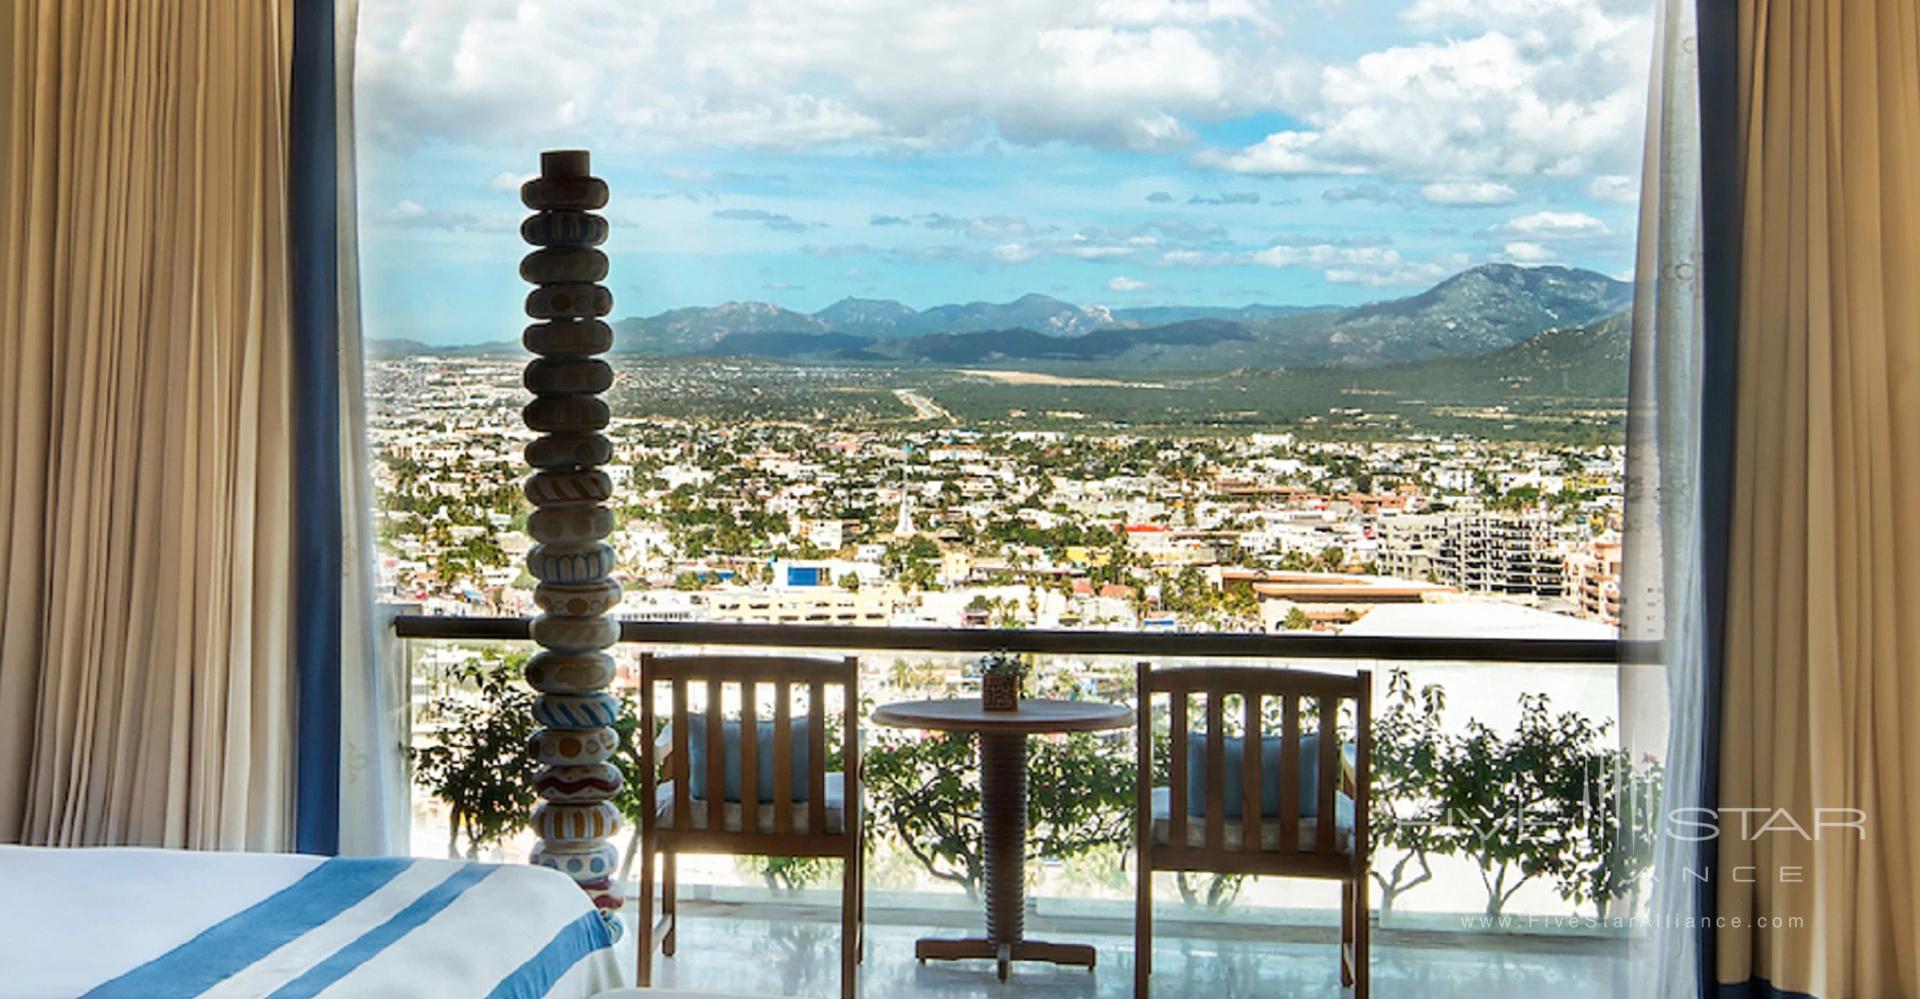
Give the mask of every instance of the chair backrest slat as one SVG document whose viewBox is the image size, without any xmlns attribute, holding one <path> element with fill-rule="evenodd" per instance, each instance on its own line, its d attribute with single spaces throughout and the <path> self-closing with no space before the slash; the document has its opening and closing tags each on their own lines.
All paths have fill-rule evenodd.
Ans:
<svg viewBox="0 0 1920 999">
<path fill-rule="evenodd" d="M 1370 853 L 1370 773 L 1372 742 L 1371 729 L 1371 686 L 1363 686 L 1355 703 L 1355 739 L 1354 784 L 1353 794 L 1355 815 L 1354 821 L 1355 853 L 1363 866 Z"/>
<path fill-rule="evenodd" d="M 1149 848 L 1154 820 L 1152 804 L 1153 790 L 1153 713 L 1148 678 L 1151 668 L 1150 662 L 1140 661 L 1135 666 L 1136 689 L 1139 693 L 1140 706 L 1136 713 L 1136 761 L 1135 820 L 1136 846 L 1141 853 L 1141 860 Z"/>
<path fill-rule="evenodd" d="M 1255 691 L 1244 695 L 1244 719 L 1242 777 L 1242 850 L 1255 853 L 1260 850 L 1266 817 L 1261 808 L 1262 797 L 1261 768 L 1263 753 L 1261 730 L 1261 695 Z"/>
<path fill-rule="evenodd" d="M 684 677 L 674 677 L 672 684 L 672 777 L 674 800 L 674 829 L 684 831 L 691 829 L 690 782 L 691 764 L 689 747 L 687 697 L 687 685 Z"/>
<path fill-rule="evenodd" d="M 1186 691 L 1173 692 L 1170 703 L 1169 838 L 1171 842 L 1183 845 L 1187 844 L 1187 819 L 1188 797 L 1187 777 L 1188 765 L 1188 701 Z M 1143 690 L 1140 696 L 1145 700 L 1149 695 Z"/>
<path fill-rule="evenodd" d="M 655 801 L 657 783 L 655 751 L 656 733 L 654 692 L 650 684 L 641 683 L 639 699 L 639 726 L 635 734 L 640 756 L 642 781 L 640 801 L 648 806 Z M 643 836 L 651 836 L 657 824 L 656 810 L 652 807 L 643 807 L 641 824 Z M 643 677 L 650 656 L 643 653 L 641 659 Z"/>
<path fill-rule="evenodd" d="M 751 680 L 741 685 L 740 758 L 741 780 L 741 827 L 748 832 L 759 832 L 761 827 L 758 787 L 758 750 L 757 684 Z"/>
<path fill-rule="evenodd" d="M 723 824 L 725 798 L 724 794 L 725 758 L 721 683 L 716 677 L 707 680 L 706 719 L 707 768 L 706 803 L 708 814 L 706 829 L 720 829 Z"/>
<path fill-rule="evenodd" d="M 825 721 L 827 716 L 825 698 L 825 683 L 815 678 L 809 685 L 809 720 L 807 731 L 809 757 L 808 778 L 808 829 L 811 834 L 821 834 L 826 827 L 825 752 Z"/>
<path fill-rule="evenodd" d="M 1205 772 L 1206 776 L 1205 843 L 1208 850 L 1219 850 L 1224 848 L 1224 781 L 1225 743 L 1223 693 L 1213 690 L 1206 695 L 1206 721 L 1207 727 Z"/>
<path fill-rule="evenodd" d="M 1296 819 L 1301 813 L 1301 803 L 1299 799 L 1300 775 L 1300 731 L 1298 698 L 1289 693 L 1280 695 L 1282 702 L 1282 739 L 1279 784 L 1279 814 L 1284 820 L 1280 822 L 1278 849 L 1291 854 L 1299 849 L 1300 824 Z M 1294 821 L 1285 821 L 1283 817 L 1293 817 Z"/>
<path fill-rule="evenodd" d="M 789 682 L 783 678 L 775 682 L 775 704 L 773 776 L 773 805 L 775 834 L 790 835 L 793 829 L 792 804 L 795 791 L 792 785 L 793 734 L 792 730 L 791 703 L 792 694 Z"/>
<path fill-rule="evenodd" d="M 1318 749 L 1319 763 L 1315 852 L 1323 854 L 1336 854 L 1336 823 L 1335 795 L 1339 788 L 1342 753 L 1338 739 L 1339 701 L 1329 696 L 1322 696 L 1318 699 L 1319 709 Z"/>
<path fill-rule="evenodd" d="M 843 661 L 844 677 L 842 681 L 843 700 L 843 807 L 845 811 L 848 833 L 856 838 L 861 835 L 859 825 L 862 815 L 860 738 L 859 717 L 862 709 L 858 689 L 858 657 L 848 656 Z"/>
</svg>

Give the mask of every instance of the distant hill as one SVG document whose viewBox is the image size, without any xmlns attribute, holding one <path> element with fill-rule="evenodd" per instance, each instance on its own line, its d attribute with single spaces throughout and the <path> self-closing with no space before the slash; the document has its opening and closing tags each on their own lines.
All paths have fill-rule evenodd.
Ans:
<svg viewBox="0 0 1920 999">
<path fill-rule="evenodd" d="M 1417 295 L 1352 308 L 1268 305 L 1226 307 L 1173 305 L 1111 309 L 1032 294 L 1004 303 L 978 302 L 942 305 L 919 311 L 894 300 L 847 298 L 809 315 L 762 303 L 734 303 L 708 308 L 688 308 L 616 323 L 618 352 L 755 356 L 789 361 L 874 359 L 947 364 L 1054 362 L 1150 363 L 1185 369 L 1249 366 L 1366 367 L 1487 353 L 1520 343 L 1543 330 L 1581 326 L 1623 309 L 1630 303 L 1631 285 L 1588 270 L 1489 264 L 1462 272 Z"/>
<path fill-rule="evenodd" d="M 1296 306 L 1254 304 L 1240 307 L 1206 306 L 1154 306 L 1113 309 L 1112 314 L 1116 320 L 1123 323 L 1150 326 L 1196 319 L 1267 320 L 1308 312 L 1339 311 L 1336 306 Z"/>
<path fill-rule="evenodd" d="M 1581 326 L 1549 329 L 1514 345 L 1475 357 L 1451 357 L 1364 369 L 1327 368 L 1299 374 L 1322 375 L 1327 383 L 1450 404 L 1491 404 L 1524 397 L 1576 398 L 1611 401 L 1626 399 L 1631 322 L 1624 311 Z"/>
<path fill-rule="evenodd" d="M 401 357 L 432 353 L 436 348 L 420 341 L 403 338 L 386 338 L 384 339 L 370 339 L 365 342 L 364 348 L 366 355 L 375 357 Z M 444 350 L 461 348 L 437 348 Z"/>
<path fill-rule="evenodd" d="M 1030 294 L 1008 303 L 977 302 L 936 306 L 920 312 L 893 300 L 846 298 L 810 315 L 767 303 L 733 302 L 718 306 L 680 308 L 654 316 L 622 319 L 614 323 L 617 352 L 668 354 L 709 354 L 717 344 L 741 334 L 850 334 L 881 338 L 941 333 L 969 333 L 1025 328 L 1053 336 L 1074 336 L 1117 325 L 1112 314 L 1102 306 L 1080 306 L 1043 295 Z M 752 343 L 763 346 L 768 340 L 735 340 L 736 346 Z"/>
<path fill-rule="evenodd" d="M 1369 367 L 1253 368 L 1181 374 L 1154 372 L 1155 390 L 1131 390 L 1100 379 L 1008 383 L 986 378 L 940 387 L 938 401 L 964 419 L 994 418 L 1014 408 L 1037 413 L 1067 409 L 1096 419 L 1145 425 L 1163 423 L 1252 426 L 1310 419 L 1326 427 L 1342 425 L 1352 433 L 1419 431 L 1435 433 L 1514 434 L 1527 439 L 1617 443 L 1621 428 L 1613 416 L 1625 403 L 1630 323 L 1622 312 L 1582 326 L 1547 330 L 1519 344 L 1484 355 Z M 1512 416 L 1510 423 L 1492 408 L 1502 407 Z M 1339 414 L 1354 412 L 1370 415 L 1349 419 Z"/>
<path fill-rule="evenodd" d="M 1595 323 L 1573 328 L 1553 329 L 1476 360 L 1451 359 L 1433 363 L 1450 365 L 1471 377 L 1492 379 L 1513 389 L 1527 389 L 1529 394 L 1590 398 L 1623 399 L 1627 397 L 1631 330 L 1629 314 L 1621 312 Z"/>
<path fill-rule="evenodd" d="M 703 353 L 729 335 L 744 333 L 823 333 L 831 331 L 829 324 L 818 318 L 768 303 L 752 302 L 730 302 L 718 306 L 679 308 L 650 317 L 621 319 L 613 324 L 616 351 L 667 354 Z"/>
<path fill-rule="evenodd" d="M 1550 266 L 1529 268 L 1506 264 L 1487 264 L 1460 273 L 1415 296 L 1358 307 L 1343 314 L 1329 331 L 1323 363 L 1357 365 L 1407 362 L 1439 357 L 1480 355 L 1520 343 L 1545 330 L 1581 326 L 1624 309 L 1631 303 L 1632 285 L 1590 271 Z"/>
<path fill-rule="evenodd" d="M 911 307 L 895 300 L 846 297 L 812 314 L 836 331 L 852 333 L 888 333 L 909 328 L 919 312 Z"/>
<path fill-rule="evenodd" d="M 365 340 L 364 349 L 367 356 L 377 358 L 395 358 L 428 355 L 443 356 L 469 356 L 508 353 L 524 354 L 524 349 L 518 340 L 509 340 L 457 345 L 438 345 L 407 338 L 385 338 Z"/>
<path fill-rule="evenodd" d="M 1588 270 L 1487 263 L 1453 276 L 1416 295 L 1356 307 L 1257 305 L 1233 307 L 1167 305 L 1110 309 L 1031 293 L 1009 302 L 948 304 L 920 310 L 890 299 L 844 298 L 811 315 L 762 302 L 732 302 L 710 307 L 689 307 L 615 321 L 615 353 L 671 356 L 739 356 L 800 363 L 886 363 L 956 365 L 1088 365 L 1195 371 L 1252 368 L 1360 368 L 1391 367 L 1452 358 L 1481 358 L 1523 344 L 1548 331 L 1580 330 L 1629 306 L 1632 286 Z M 403 339 L 370 344 L 374 355 L 518 351 L 516 342 L 444 349 Z M 1570 334 L 1546 347 L 1556 357 L 1580 350 Z"/>
<path fill-rule="evenodd" d="M 1038 294 L 1029 294 L 1008 303 L 975 302 L 964 304 L 936 306 L 920 312 L 908 326 L 918 332 L 964 333 L 1016 328 L 1022 328 L 1056 336 L 1068 336 L 1087 333 L 1115 324 L 1111 312 L 1101 305 L 1078 306 L 1056 298 Z"/>
</svg>

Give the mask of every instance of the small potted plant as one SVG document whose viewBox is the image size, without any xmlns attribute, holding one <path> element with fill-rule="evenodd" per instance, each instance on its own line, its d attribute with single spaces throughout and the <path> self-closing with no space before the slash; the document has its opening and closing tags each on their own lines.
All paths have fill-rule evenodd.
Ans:
<svg viewBox="0 0 1920 999">
<path fill-rule="evenodd" d="M 1002 651 L 985 655 L 980 661 L 982 708 L 989 711 L 1013 711 L 1018 710 L 1022 683 L 1029 667 L 1021 657 Z"/>
</svg>

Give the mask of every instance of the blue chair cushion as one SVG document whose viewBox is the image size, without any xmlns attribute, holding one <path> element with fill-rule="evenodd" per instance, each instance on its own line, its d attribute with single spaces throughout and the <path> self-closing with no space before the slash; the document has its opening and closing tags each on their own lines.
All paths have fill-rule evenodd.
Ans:
<svg viewBox="0 0 1920 999">
<path fill-rule="evenodd" d="M 1209 783 L 1206 771 L 1207 738 L 1204 732 L 1189 732 L 1188 737 L 1187 762 L 1187 815 L 1204 816 L 1207 812 Z M 1317 818 L 1319 778 L 1319 739 L 1317 733 L 1304 733 L 1299 738 L 1299 786 L 1300 818 Z M 1236 737 L 1224 739 L 1224 777 L 1223 814 L 1226 819 L 1240 820 L 1244 813 L 1243 772 L 1244 740 Z M 1279 814 L 1281 755 L 1284 737 L 1269 736 L 1261 738 L 1261 817 L 1277 818 Z M 1353 758 L 1353 746 L 1349 744 L 1343 748 L 1348 760 Z"/>
<path fill-rule="evenodd" d="M 708 800 L 708 717 L 704 714 L 688 714 L 689 793 L 694 799 Z M 808 770 L 810 761 L 809 716 L 799 715 L 791 719 L 793 744 L 790 756 L 792 802 L 809 801 Z M 741 721 L 731 720 L 722 723 L 724 802 L 742 801 Z M 765 803 L 774 801 L 774 722 L 761 720 L 757 725 L 756 766 L 757 801 Z"/>
</svg>

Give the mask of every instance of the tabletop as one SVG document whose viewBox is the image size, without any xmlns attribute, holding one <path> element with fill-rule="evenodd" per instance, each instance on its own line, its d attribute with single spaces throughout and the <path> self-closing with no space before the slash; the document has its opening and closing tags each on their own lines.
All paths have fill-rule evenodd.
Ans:
<svg viewBox="0 0 1920 999">
<path fill-rule="evenodd" d="M 890 703 L 877 708 L 871 717 L 875 723 L 891 727 L 954 732 L 973 732 L 1011 734 L 1096 731 L 1122 728 L 1134 722 L 1134 711 L 1127 706 L 1093 701 L 1021 698 L 1019 709 L 1012 711 L 987 711 L 977 697 Z"/>
</svg>

